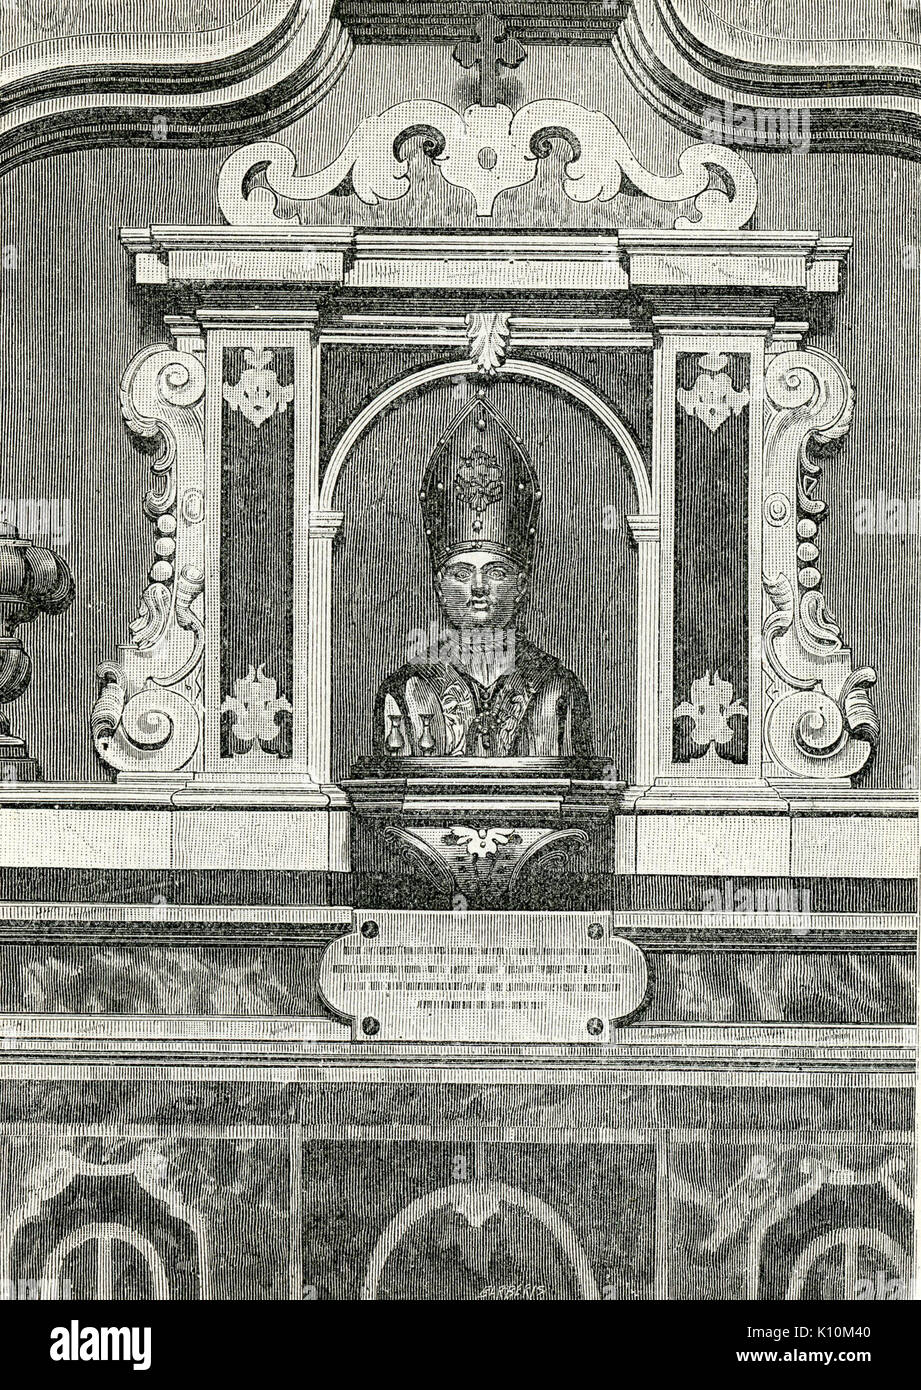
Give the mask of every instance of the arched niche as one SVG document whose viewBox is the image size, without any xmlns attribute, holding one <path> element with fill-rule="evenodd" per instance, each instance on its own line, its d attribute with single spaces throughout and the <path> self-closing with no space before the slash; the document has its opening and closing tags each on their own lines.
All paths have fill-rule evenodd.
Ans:
<svg viewBox="0 0 921 1390">
<path fill-rule="evenodd" d="M 76 1288 L 78 1297 L 95 1297 L 102 1301 L 134 1299 L 166 1300 L 170 1298 L 170 1281 L 164 1262 L 155 1245 L 143 1235 L 118 1222 L 94 1222 L 81 1227 L 61 1239 L 48 1255 L 43 1272 L 43 1281 L 52 1289 Z"/>
<path fill-rule="evenodd" d="M 321 488 L 321 516 L 341 518 L 333 547 L 330 574 L 330 658 L 331 778 L 336 782 L 347 776 L 357 758 L 371 751 L 373 699 L 382 678 L 405 663 L 420 634 L 438 630 L 438 616 L 418 499 L 419 483 L 436 442 L 475 390 L 484 390 L 521 437 L 537 471 L 544 494 L 539 545 L 530 595 L 520 629 L 576 672 L 586 686 L 592 706 L 597 755 L 611 761 L 628 781 L 638 780 L 645 757 L 637 748 L 637 730 L 652 731 L 655 722 L 638 717 L 644 691 L 654 698 L 655 606 L 650 607 L 655 556 L 657 536 L 648 469 L 636 439 L 607 402 L 572 375 L 539 363 L 510 360 L 493 380 L 484 381 L 470 363 L 438 364 L 407 375 L 380 392 L 346 427 L 330 457 Z"/>
<path fill-rule="evenodd" d="M 164 1179 L 161 1155 L 142 1151 L 124 1162 L 95 1162 L 87 1156 L 66 1150 L 52 1155 L 46 1165 L 37 1171 L 23 1202 L 0 1228 L 0 1289 L 25 1284 L 43 1290 L 41 1297 L 59 1298 L 60 1281 L 68 1280 L 77 1298 L 90 1297 L 186 1300 L 211 1298 L 211 1264 L 209 1244 L 200 1213 L 187 1206 Z"/>
</svg>

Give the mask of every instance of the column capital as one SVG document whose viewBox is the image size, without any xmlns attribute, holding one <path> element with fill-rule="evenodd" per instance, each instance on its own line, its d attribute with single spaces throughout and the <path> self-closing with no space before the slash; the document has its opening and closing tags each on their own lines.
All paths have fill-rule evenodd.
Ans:
<svg viewBox="0 0 921 1390">
<path fill-rule="evenodd" d="M 647 514 L 627 515 L 625 519 L 632 537 L 637 543 L 644 543 L 659 542 L 661 531 L 660 517 L 658 513 Z"/>
<path fill-rule="evenodd" d="M 293 310 L 276 308 L 253 308 L 242 305 L 231 305 L 201 307 L 196 310 L 194 318 L 203 330 L 283 331 L 298 330 L 315 333 L 319 325 L 319 307 L 315 304 L 308 304 Z"/>
<path fill-rule="evenodd" d="M 344 519 L 344 512 L 321 510 L 312 510 L 308 516 L 308 534 L 313 538 L 331 539 L 336 535 L 340 528 Z"/>
<path fill-rule="evenodd" d="M 176 348 L 180 351 L 201 354 L 205 352 L 205 344 L 200 323 L 196 321 L 193 315 L 184 314 L 164 315 L 164 321 L 175 342 Z"/>
<path fill-rule="evenodd" d="M 774 327 L 768 347 L 768 352 L 772 354 L 785 351 L 795 351 L 799 349 L 809 329 L 809 324 L 804 321 L 778 321 Z"/>
</svg>

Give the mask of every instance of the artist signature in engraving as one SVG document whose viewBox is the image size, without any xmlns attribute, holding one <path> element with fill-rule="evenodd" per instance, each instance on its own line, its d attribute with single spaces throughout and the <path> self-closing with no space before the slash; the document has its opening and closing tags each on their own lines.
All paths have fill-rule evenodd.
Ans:
<svg viewBox="0 0 921 1390">
<path fill-rule="evenodd" d="M 504 1284 L 502 1285 L 487 1285 L 480 1291 L 478 1298 L 482 1300 L 530 1300 L 543 1299 L 547 1297 L 547 1291 L 544 1285 L 530 1284 Z"/>
</svg>

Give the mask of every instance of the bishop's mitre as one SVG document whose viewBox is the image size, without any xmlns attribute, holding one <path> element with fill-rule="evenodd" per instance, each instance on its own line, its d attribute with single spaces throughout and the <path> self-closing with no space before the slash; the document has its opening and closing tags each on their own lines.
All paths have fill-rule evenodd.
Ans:
<svg viewBox="0 0 921 1390">
<path fill-rule="evenodd" d="M 535 471 L 513 427 L 482 394 L 477 393 L 460 412 L 439 440 L 426 467 L 420 492 L 425 531 L 436 571 L 458 553 L 481 549 L 499 552 L 525 569 L 531 568 L 541 496 Z"/>
</svg>

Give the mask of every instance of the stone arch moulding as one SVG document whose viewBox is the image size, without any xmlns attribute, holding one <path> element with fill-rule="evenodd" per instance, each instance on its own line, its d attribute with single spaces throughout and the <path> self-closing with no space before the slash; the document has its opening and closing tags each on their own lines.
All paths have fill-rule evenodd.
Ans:
<svg viewBox="0 0 921 1390">
<path fill-rule="evenodd" d="M 152 1298 L 156 1300 L 168 1300 L 170 1296 L 168 1276 L 162 1258 L 154 1245 L 149 1239 L 119 1222 L 96 1222 L 87 1225 L 65 1236 L 54 1248 L 47 1258 L 43 1273 L 43 1280 L 52 1288 L 60 1287 L 59 1282 L 67 1257 L 86 1244 L 95 1241 L 98 1245 L 122 1244 L 135 1250 L 142 1258 L 152 1279 L 153 1289 Z M 97 1288 L 101 1297 L 105 1295 L 98 1288 L 98 1280 L 107 1276 L 97 1273 Z M 107 1275 L 112 1272 L 107 1267 Z"/>
<path fill-rule="evenodd" d="M 873 1227 L 846 1227 L 826 1232 L 813 1239 L 800 1253 L 790 1274 L 784 1298 L 789 1301 L 800 1299 L 810 1273 L 821 1258 L 839 1249 L 844 1252 L 846 1264 L 853 1266 L 852 1272 L 846 1276 L 845 1287 L 856 1287 L 856 1261 L 860 1249 L 869 1250 L 883 1257 L 898 1276 L 904 1277 L 906 1268 L 905 1253 L 891 1237 Z"/>
<path fill-rule="evenodd" d="M 825 1187 L 832 1186 L 854 1188 L 878 1183 L 892 1201 L 910 1213 L 912 1206 L 911 1198 L 898 1181 L 898 1173 L 906 1169 L 896 1161 L 875 1165 L 869 1160 L 850 1169 L 808 1153 L 801 1162 L 798 1186 L 790 1193 L 780 1197 L 755 1216 L 750 1226 L 746 1241 L 745 1269 L 746 1273 L 746 1298 L 756 1302 L 761 1296 L 761 1261 L 763 1244 L 770 1230 L 810 1203 Z M 788 1290 L 796 1275 L 805 1270 L 804 1254 L 815 1249 L 822 1235 L 809 1242 L 800 1255 L 787 1282 Z M 853 1229 L 835 1225 L 832 1231 L 824 1233 L 829 1245 L 844 1244 L 848 1230 L 853 1234 Z M 776 1182 L 782 1167 L 776 1160 L 765 1181 Z M 898 1252 L 899 1248 L 895 1242 L 889 1242 L 887 1252 Z M 882 1234 L 881 1239 L 886 1243 L 889 1238 Z M 873 1236 L 880 1236 L 881 1232 L 873 1231 Z M 862 1232 L 869 1239 L 870 1232 Z M 900 1261 L 904 1265 L 904 1251 Z M 877 1241 L 876 1248 L 883 1249 Z"/>
<path fill-rule="evenodd" d="M 498 370 L 498 376 L 521 377 L 554 387 L 582 404 L 614 439 L 627 466 L 636 497 L 637 511 L 626 519 L 638 551 L 637 602 L 635 777 L 637 785 L 647 785 L 654 780 L 658 754 L 656 718 L 658 639 L 659 517 L 650 472 L 638 443 L 621 418 L 603 398 L 575 376 L 544 363 L 509 358 Z M 424 386 L 449 377 L 474 376 L 480 371 L 475 362 L 454 360 L 424 367 L 387 386 L 354 417 L 333 449 L 320 486 L 317 508 L 310 521 L 311 553 L 309 569 L 312 594 L 311 613 L 320 620 L 311 622 L 309 645 L 310 687 L 313 695 L 312 743 L 319 755 L 311 759 L 311 774 L 321 786 L 331 783 L 331 670 L 332 542 L 345 516 L 335 509 L 335 496 L 341 472 L 362 436 L 380 415 L 397 401 Z"/>
<path fill-rule="evenodd" d="M 558 388 L 583 404 L 611 433 L 621 448 L 636 492 L 638 512 L 645 515 L 654 511 L 652 488 L 643 454 L 629 429 L 603 398 L 576 377 L 559 369 L 537 362 L 508 358 L 497 370 L 499 375 L 527 377 Z M 340 472 L 357 442 L 377 417 L 397 400 L 422 386 L 447 377 L 479 374 L 480 368 L 474 361 L 449 361 L 425 367 L 391 384 L 358 413 L 349 425 L 331 453 L 323 478 L 318 505 L 320 511 L 332 511 Z"/>
<path fill-rule="evenodd" d="M 444 1207 L 451 1207 L 473 1227 L 478 1228 L 497 1215 L 502 1203 L 522 1209 L 548 1230 L 565 1255 L 576 1280 L 583 1300 L 598 1301 L 601 1295 L 585 1251 L 572 1228 L 553 1208 L 535 1196 L 511 1185 L 491 1180 L 486 1182 L 470 1184 L 459 1183 L 423 1195 L 408 1204 L 389 1221 L 372 1249 L 360 1293 L 361 1301 L 374 1301 L 387 1260 L 402 1240 L 419 1221 Z"/>
</svg>

